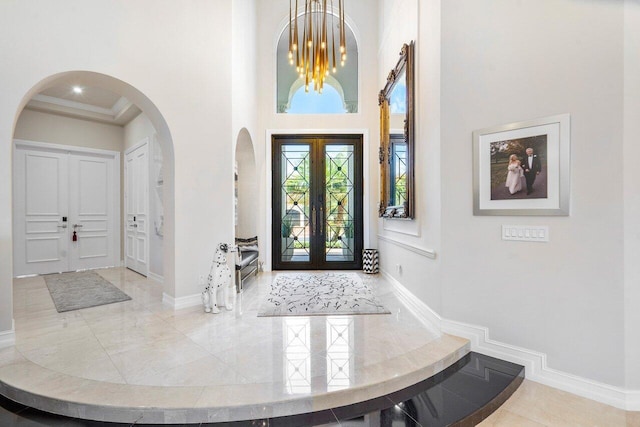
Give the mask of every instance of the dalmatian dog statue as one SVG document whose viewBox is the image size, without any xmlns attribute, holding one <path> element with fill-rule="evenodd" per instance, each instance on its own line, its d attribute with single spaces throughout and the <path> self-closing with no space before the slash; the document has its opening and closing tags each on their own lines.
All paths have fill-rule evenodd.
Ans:
<svg viewBox="0 0 640 427">
<path fill-rule="evenodd" d="M 213 262 L 208 277 L 206 289 L 202 293 L 202 300 L 204 307 L 206 313 L 220 313 L 219 307 L 224 305 L 227 310 L 232 310 L 233 306 L 231 302 L 231 271 L 227 263 L 226 253 L 231 252 L 235 252 L 236 249 L 225 243 L 220 243 L 217 247 Z M 217 297 L 217 293 L 220 288 L 222 288 L 223 301 L 222 304 L 218 304 Z"/>
</svg>

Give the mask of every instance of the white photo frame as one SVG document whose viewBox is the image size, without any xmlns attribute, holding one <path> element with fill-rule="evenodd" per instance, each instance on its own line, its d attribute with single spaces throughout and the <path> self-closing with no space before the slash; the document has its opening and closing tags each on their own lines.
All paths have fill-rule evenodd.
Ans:
<svg viewBox="0 0 640 427">
<path fill-rule="evenodd" d="M 570 114 L 562 114 L 549 117 L 477 130 L 473 134 L 473 163 L 474 215 L 568 216 L 570 212 Z M 532 178 L 522 178 L 522 185 L 515 188 L 507 186 L 507 168 L 510 156 L 514 154 L 517 160 L 521 161 L 522 169 L 529 168 L 526 158 L 526 149 L 532 147 L 541 170 Z"/>
</svg>

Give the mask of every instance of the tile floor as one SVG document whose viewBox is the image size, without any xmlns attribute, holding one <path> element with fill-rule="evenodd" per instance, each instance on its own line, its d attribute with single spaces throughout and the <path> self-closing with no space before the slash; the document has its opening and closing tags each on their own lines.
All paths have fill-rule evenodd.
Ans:
<svg viewBox="0 0 640 427">
<path fill-rule="evenodd" d="M 160 386 L 203 385 L 238 383 L 286 382 L 290 388 L 302 390 L 312 386 L 304 381 L 328 370 L 326 364 L 312 363 L 298 382 L 286 374 L 286 364 L 301 358 L 350 358 L 352 372 L 344 373 L 346 383 L 338 384 L 340 378 L 326 378 L 326 389 L 344 387 L 367 366 L 405 354 L 441 336 L 435 329 L 428 329 L 393 296 L 391 285 L 381 279 L 362 275 L 394 314 L 373 316 L 255 317 L 273 275 L 265 272 L 241 294 L 235 294 L 235 309 L 215 314 L 205 314 L 200 306 L 175 311 L 162 303 L 162 286 L 129 270 L 118 268 L 96 271 L 133 298 L 129 301 L 57 314 L 42 277 L 16 279 L 14 286 L 14 316 L 16 324 L 16 347 L 24 357 L 42 366 L 62 373 L 105 382 Z"/>
<path fill-rule="evenodd" d="M 429 376 L 466 353 L 468 341 L 444 335 L 412 314 L 396 296 L 391 285 L 385 279 L 358 273 L 392 314 L 359 316 L 257 317 L 258 308 L 265 299 L 274 274 L 264 272 L 240 294 L 234 294 L 234 309 L 216 314 L 204 314 L 201 305 L 176 311 L 162 304 L 162 285 L 123 268 L 97 270 L 101 275 L 132 297 L 130 301 L 62 313 L 56 311 L 42 277 L 22 278 L 14 281 L 14 316 L 16 324 L 16 347 L 0 353 L 0 377 L 6 382 L 27 384 L 32 392 L 40 391 L 54 398 L 56 391 L 72 394 L 85 409 L 108 398 L 113 405 L 163 406 L 169 398 L 167 393 L 180 387 L 179 401 L 171 401 L 175 408 L 233 408 L 218 417 L 236 419 L 248 416 L 280 416 L 291 410 L 305 412 L 338 406 L 369 398 L 371 394 L 403 388 Z M 69 385 L 70 377 L 82 380 L 75 388 Z M 270 404 L 267 413 L 254 402 Z M 85 381 L 100 381 L 104 386 L 94 387 Z M 211 421 L 217 420 L 208 412 L 205 417 Z"/>
<path fill-rule="evenodd" d="M 438 339 L 438 333 L 413 316 L 395 296 L 391 285 L 381 278 L 363 275 L 393 315 L 325 317 L 256 318 L 256 313 L 273 275 L 264 272 L 236 299 L 234 309 L 217 315 L 204 314 L 199 306 L 175 311 L 162 304 L 162 286 L 128 270 L 117 268 L 98 272 L 131 296 L 132 301 L 64 313 L 56 312 L 43 279 L 39 277 L 19 279 L 14 282 L 14 316 L 16 323 L 16 353 L 5 357 L 23 357 L 45 368 L 67 375 L 110 383 L 149 386 L 193 386 L 265 383 L 277 384 L 282 394 L 294 395 L 322 391 L 338 390 L 368 381 L 374 381 L 390 373 L 380 371 L 383 362 L 396 358 L 404 358 L 411 363 L 408 353 Z M 619 426 L 640 427 L 640 413 L 627 412 L 526 380 L 510 399 L 481 426 Z"/>
<path fill-rule="evenodd" d="M 525 380 L 512 397 L 487 419 L 479 425 L 483 427 L 529 427 L 551 426 L 555 427 L 576 426 L 629 427 L 640 427 L 640 412 L 628 412 L 537 383 Z"/>
</svg>

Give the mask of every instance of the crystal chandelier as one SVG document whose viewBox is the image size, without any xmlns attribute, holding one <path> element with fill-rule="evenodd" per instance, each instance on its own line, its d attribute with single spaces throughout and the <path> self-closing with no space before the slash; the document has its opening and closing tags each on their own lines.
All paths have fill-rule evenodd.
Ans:
<svg viewBox="0 0 640 427">
<path fill-rule="evenodd" d="M 337 22 L 339 42 L 339 57 L 341 66 L 344 66 L 347 57 L 344 9 L 343 4 L 345 0 L 335 0 L 338 4 L 338 16 L 334 15 L 334 0 L 304 0 L 304 13 L 299 15 L 298 0 L 295 0 L 295 8 L 290 0 L 289 33 L 289 61 L 291 65 L 295 65 L 297 73 L 305 81 L 305 91 L 308 92 L 311 84 L 316 92 L 322 93 L 324 82 L 329 73 L 337 71 L 336 50 L 336 25 L 334 18 Z M 298 25 L 301 19 L 303 26 Z M 302 45 L 298 42 L 302 37 Z"/>
</svg>

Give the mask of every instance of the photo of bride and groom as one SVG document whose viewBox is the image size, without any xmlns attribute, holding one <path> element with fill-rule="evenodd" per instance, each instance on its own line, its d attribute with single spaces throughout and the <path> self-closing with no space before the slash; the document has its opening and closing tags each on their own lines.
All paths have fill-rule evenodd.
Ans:
<svg viewBox="0 0 640 427">
<path fill-rule="evenodd" d="M 491 200 L 522 199 L 532 199 L 547 198 L 547 176 L 546 172 L 547 134 L 513 140 L 491 142 Z"/>
</svg>

